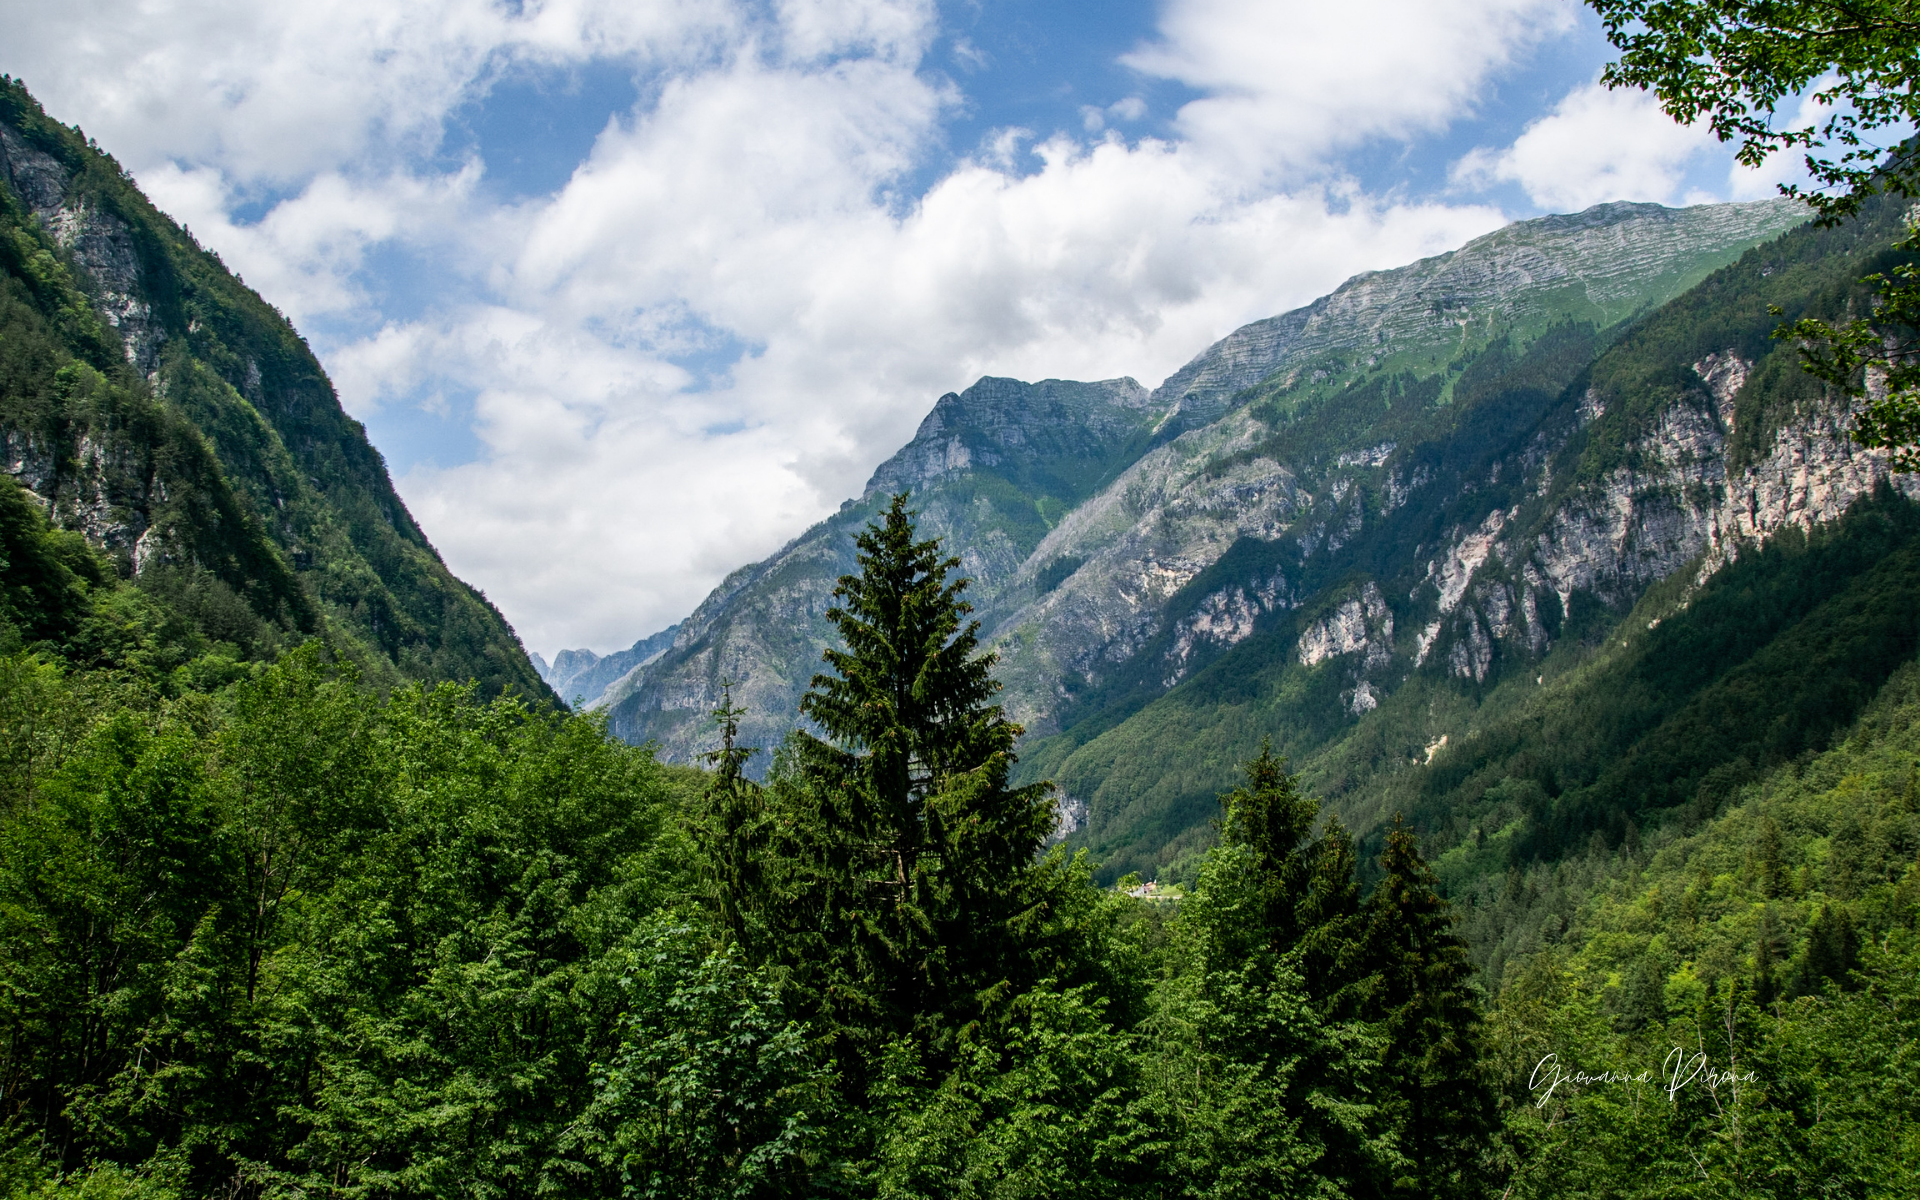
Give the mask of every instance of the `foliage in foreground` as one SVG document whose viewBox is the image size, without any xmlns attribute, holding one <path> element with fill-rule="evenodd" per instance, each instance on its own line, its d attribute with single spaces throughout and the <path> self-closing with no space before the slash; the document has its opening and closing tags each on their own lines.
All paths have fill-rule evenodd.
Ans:
<svg viewBox="0 0 1920 1200">
<path fill-rule="evenodd" d="M 1390 832 L 1371 894 L 1359 890 L 1353 842 L 1269 752 L 1247 765 L 1190 897 L 1173 910 L 1093 887 L 1086 859 L 1040 850 L 1052 803 L 1043 789 L 1009 787 L 1010 743 L 950 569 L 898 502 L 862 542 L 863 575 L 842 582 L 845 641 L 809 701 L 821 736 L 784 746 L 765 787 L 746 781 L 725 710 L 715 771 L 703 778 L 611 740 L 596 721 L 446 686 L 377 697 L 311 645 L 212 684 L 85 669 L 16 651 L 0 671 L 0 1193 L 17 1196 L 603 1196 L 1168 1197 L 1911 1193 L 1917 1120 L 1908 1088 L 1919 1038 L 1913 925 L 1920 878 L 1856 847 L 1831 852 L 1851 891 L 1803 892 L 1804 820 L 1758 796 L 1775 830 L 1740 876 L 1769 896 L 1778 957 L 1727 955 L 1755 917 L 1719 878 L 1652 906 L 1668 916 L 1650 936 L 1605 906 L 1567 944 L 1514 964 L 1498 1004 L 1485 1003 L 1451 913 L 1409 830 Z M 1652 1068 L 1649 1080 L 1540 1082 L 1545 1056 L 1566 1075 Z M 1645 871 L 1658 897 L 1697 864 L 1668 851 Z M 1832 836 L 1871 843 L 1903 791 Z M 1660 1085 L 1656 1056 L 1677 1045 L 1691 1074 L 1679 1089 Z M 1734 835 L 1702 839 L 1702 870 Z"/>
</svg>

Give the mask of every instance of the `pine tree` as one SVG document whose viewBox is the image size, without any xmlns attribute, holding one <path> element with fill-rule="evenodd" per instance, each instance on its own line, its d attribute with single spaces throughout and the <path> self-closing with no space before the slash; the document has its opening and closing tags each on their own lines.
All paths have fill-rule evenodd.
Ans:
<svg viewBox="0 0 1920 1200">
<path fill-rule="evenodd" d="M 1396 1181 L 1395 1192 L 1424 1196 L 1476 1194 L 1480 1181 L 1472 1176 L 1480 1148 L 1492 1120 L 1492 1099 L 1480 1062 L 1480 1009 L 1466 944 L 1455 931 L 1449 905 L 1438 893 L 1437 881 L 1421 856 L 1415 834 L 1396 816 L 1380 859 L 1384 877 L 1367 900 L 1366 954 L 1371 976 L 1369 1012 L 1391 1039 L 1387 1059 L 1388 1087 L 1397 1094 L 1401 1148 L 1410 1161 L 1411 1173 Z"/>
<path fill-rule="evenodd" d="M 1245 765 L 1248 784 L 1222 797 L 1221 844 L 1250 850 L 1259 881 L 1258 919 L 1236 933 L 1280 954 L 1299 947 L 1301 971 L 1316 1001 L 1325 1008 L 1354 978 L 1360 905 L 1352 840 L 1338 822 L 1330 822 L 1319 838 L 1312 837 L 1320 806 L 1299 787 L 1298 777 L 1287 772 L 1285 760 L 1274 756 L 1269 742 L 1264 742 L 1259 757 Z"/>
<path fill-rule="evenodd" d="M 761 788 L 744 774 L 746 764 L 758 749 L 737 746 L 739 719 L 748 711 L 731 704 L 731 684 L 723 684 L 722 703 L 713 715 L 723 734 L 721 747 L 700 757 L 714 768 L 703 798 L 702 820 L 698 833 L 703 845 L 708 888 L 722 926 L 738 944 L 750 944 L 749 918 L 764 898 L 765 799 Z"/>
<path fill-rule="evenodd" d="M 1845 989 L 1852 985 L 1851 974 L 1858 964 L 1858 937 L 1850 916 L 1843 906 L 1823 905 L 1808 929 L 1805 948 L 1793 990 L 1796 995 L 1816 994 L 1826 981 L 1831 979 Z"/>
<path fill-rule="evenodd" d="M 826 737 L 798 732 L 788 746 L 793 768 L 774 790 L 784 877 L 779 914 L 820 1016 L 841 1041 L 843 1071 L 856 1076 L 890 1038 L 913 1034 L 939 1059 L 954 1031 L 979 1015 L 992 996 L 1018 989 L 1040 965 L 1030 929 L 1045 900 L 1032 894 L 1036 855 L 1055 818 L 1047 784 L 1009 787 L 1014 743 L 1021 731 L 993 701 L 992 655 L 977 653 L 979 622 L 966 621 L 965 579 L 948 580 L 959 559 L 941 556 L 937 541 L 917 541 L 905 494 L 894 496 L 884 518 L 856 537 L 860 574 L 842 577 L 829 613 L 845 646 L 824 653 L 829 671 L 815 677 L 800 709 Z"/>
</svg>

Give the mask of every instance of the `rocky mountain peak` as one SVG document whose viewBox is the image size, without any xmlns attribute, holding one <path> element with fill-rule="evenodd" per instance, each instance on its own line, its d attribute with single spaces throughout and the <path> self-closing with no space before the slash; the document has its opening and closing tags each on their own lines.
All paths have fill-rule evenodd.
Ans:
<svg viewBox="0 0 1920 1200">
<path fill-rule="evenodd" d="M 1155 409 L 1151 393 L 1131 377 L 1089 383 L 1051 378 L 1034 383 L 987 375 L 962 392 L 941 395 L 908 444 L 878 467 L 863 491 L 863 497 L 924 490 L 939 478 L 975 468 L 1021 468 L 1060 458 L 1103 457 L 1140 430 L 1141 414 Z"/>
</svg>

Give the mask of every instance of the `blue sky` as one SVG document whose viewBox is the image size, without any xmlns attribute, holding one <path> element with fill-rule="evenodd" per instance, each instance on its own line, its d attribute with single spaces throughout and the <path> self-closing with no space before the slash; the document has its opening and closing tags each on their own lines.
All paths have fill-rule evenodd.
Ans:
<svg viewBox="0 0 1920 1200">
<path fill-rule="evenodd" d="M 81 0 L 58 6 L 4 0 L 10 32 L 0 58 L 62 120 L 79 123 L 132 170 L 149 193 L 301 326 L 388 461 L 403 495 L 456 571 L 489 592 L 534 649 L 617 648 L 686 614 L 725 573 L 772 550 L 857 490 L 939 396 L 983 374 L 1159 380 L 1236 325 L 1310 301 L 1350 275 L 1447 249 L 1512 219 L 1618 199 L 1688 203 L 1769 195 L 1776 178 L 1739 170 L 1702 131 L 1677 128 L 1642 98 L 1593 86 L 1608 51 L 1595 20 L 1570 0 L 1349 0 L 1120 0 L 1096 4 L 876 0 L 428 0 L 263 6 L 251 0 Z"/>
</svg>

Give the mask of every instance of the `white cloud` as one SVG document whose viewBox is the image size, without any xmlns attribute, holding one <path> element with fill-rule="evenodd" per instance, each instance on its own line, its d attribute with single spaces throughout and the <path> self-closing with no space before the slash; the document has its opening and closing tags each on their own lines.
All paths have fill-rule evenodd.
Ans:
<svg viewBox="0 0 1920 1200">
<path fill-rule="evenodd" d="M 1195 144 L 1251 173 L 1320 164 L 1330 152 L 1381 137 L 1399 138 L 1439 129 L 1475 108 L 1490 76 L 1540 40 L 1572 28 L 1574 10 L 1560 0 L 1500 0 L 1439 4 L 1426 0 L 1352 0 L 1339 4 L 1250 0 L 1171 0 L 1159 22 L 1162 40 L 1128 55 L 1126 62 L 1145 73 L 1170 78 L 1208 93 L 1181 109 L 1179 127 Z"/>
<path fill-rule="evenodd" d="M 602 647 L 684 615 L 723 571 L 769 551 L 858 489 L 876 462 L 905 439 L 938 393 L 965 386 L 982 373 L 1099 378 L 1127 372 L 1153 384 L 1209 341 L 1247 319 L 1303 303 L 1357 269 L 1392 265 L 1449 247 L 1502 222 L 1490 209 L 1372 206 L 1360 199 L 1336 215 L 1320 195 L 1235 200 L 1191 153 L 1166 143 L 1041 146 L 1043 169 L 1021 178 L 978 164 L 952 173 L 904 217 L 855 201 L 865 174 L 820 178 L 817 161 L 763 160 L 747 193 L 731 173 L 654 191 L 648 186 L 706 124 L 676 130 L 645 129 L 604 140 L 591 165 L 543 217 L 523 256 L 522 275 L 561 327 L 641 295 L 679 298 L 692 316 L 757 345 L 719 390 L 683 393 L 642 336 L 621 349 L 587 340 L 559 343 L 593 365 L 563 373 L 538 350 L 555 329 L 484 355 L 467 345 L 438 369 L 474 363 L 496 381 L 482 394 L 480 431 L 494 453 L 486 462 L 413 474 L 403 487 L 448 556 L 487 588 L 537 644 L 553 646 L 572 630 L 607 630 Z M 500 321 L 493 312 L 462 315 L 442 336 L 460 343 Z M 726 418 L 747 423 L 742 432 L 713 436 L 702 431 Z M 674 109 L 689 121 L 699 104 Z"/>
<path fill-rule="evenodd" d="M 1512 145 L 1503 151 L 1474 150 L 1454 166 L 1453 179 L 1463 186 L 1478 187 L 1497 182 L 1518 183 L 1536 204 L 1551 210 L 1573 211 L 1611 200 L 1673 202 L 1696 156 L 1718 145 L 1704 125 L 1682 126 L 1662 111 L 1653 95 L 1636 89 L 1611 90 L 1592 82 L 1570 93 L 1549 114 L 1531 123 Z"/>
<path fill-rule="evenodd" d="M 324 4 L 268 3 L 246 0 L 151 3 L 146 0 L 68 0 L 59 4 L 28 4 L 8 17 L 6 61 L 52 112 L 82 116 L 89 132 L 140 171 L 171 159 L 214 165 L 245 185 L 296 183 L 369 155 L 387 159 L 415 154 L 438 144 L 444 116 L 508 61 L 575 61 L 592 56 L 630 58 L 640 65 L 693 62 L 740 37 L 745 20 L 727 0 L 559 0 L 525 3 L 516 12 L 487 0 L 331 0 Z"/>
<path fill-rule="evenodd" d="M 16 18 L 0 57 L 63 120 L 78 120 L 132 166 L 154 197 L 295 317 L 349 313 L 368 334 L 321 350 L 351 411 L 470 396 L 480 460 L 414 470 L 397 482 L 454 570 L 487 591 L 533 647 L 616 647 L 684 615 L 725 572 L 769 551 L 836 506 L 907 436 L 937 395 L 990 372 L 1030 378 L 1135 376 L 1150 385 L 1235 325 L 1306 302 L 1351 274 L 1442 251 L 1503 221 L 1490 207 L 1389 202 L 1354 191 L 1327 156 L 1363 141 L 1435 129 L 1473 109 L 1492 74 L 1569 20 L 1558 0 L 1311 4 L 1174 0 L 1132 66 L 1203 92 L 1179 112 L 1176 140 L 1126 140 L 1103 127 L 1147 115 L 1138 96 L 1092 108 L 1082 141 L 1002 129 L 917 198 L 900 192 L 928 162 L 960 97 L 922 62 L 938 30 L 931 0 L 779 0 L 769 8 L 712 0 L 636 5 L 615 0 L 531 0 L 514 11 L 479 0 L 345 1 L 322 10 L 211 0 L 192 8 L 97 0 Z M 449 115 L 515 66 L 592 61 L 627 63 L 643 81 L 641 106 L 612 120 L 556 195 L 511 205 L 486 200 L 476 165 L 428 166 Z M 444 275 L 449 287 L 425 313 L 381 314 L 366 264 L 378 246 L 400 246 Z M 233 215 L 269 198 L 260 220 Z"/>
<path fill-rule="evenodd" d="M 300 191 L 277 204 L 255 223 L 238 223 L 230 215 L 236 201 L 234 186 L 217 169 L 166 162 L 140 173 L 141 187 L 156 205 L 189 228 L 202 243 L 217 248 L 231 267 L 297 323 L 314 316 L 364 309 L 370 299 L 356 276 L 371 248 L 398 239 L 425 246 L 444 241 L 452 230 L 471 220 L 468 201 L 482 169 L 472 161 L 458 171 L 438 176 L 397 173 L 383 177 L 356 177 L 332 171 L 311 176 Z"/>
</svg>

